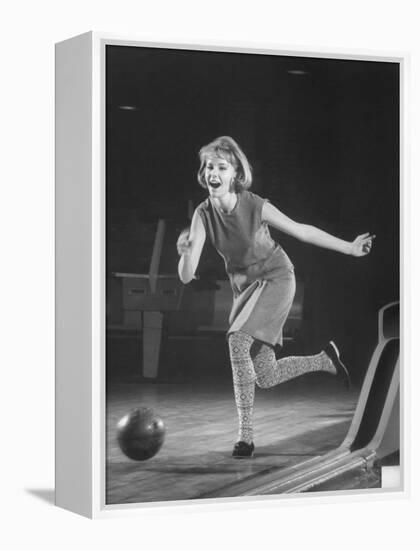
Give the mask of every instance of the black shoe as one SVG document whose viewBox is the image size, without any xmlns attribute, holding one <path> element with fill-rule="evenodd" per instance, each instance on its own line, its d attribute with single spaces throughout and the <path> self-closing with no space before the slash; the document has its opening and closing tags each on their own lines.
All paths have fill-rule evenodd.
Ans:
<svg viewBox="0 0 420 550">
<path fill-rule="evenodd" d="M 349 373 L 347 369 L 340 359 L 339 352 L 337 347 L 333 341 L 330 341 L 324 350 L 324 351 L 328 356 L 331 360 L 333 364 L 336 369 L 338 378 L 343 381 L 344 386 L 348 389 L 350 389 L 351 385 L 350 377 Z"/>
<path fill-rule="evenodd" d="M 246 458 L 250 458 L 253 456 L 254 450 L 255 448 L 253 443 L 249 444 L 243 441 L 240 441 L 235 444 L 232 454 L 232 457 L 235 458 L 239 459 Z"/>
</svg>

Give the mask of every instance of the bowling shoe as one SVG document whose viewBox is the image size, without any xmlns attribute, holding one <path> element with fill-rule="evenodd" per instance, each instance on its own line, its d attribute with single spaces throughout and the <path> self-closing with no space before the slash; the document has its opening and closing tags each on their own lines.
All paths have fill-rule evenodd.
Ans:
<svg viewBox="0 0 420 550">
<path fill-rule="evenodd" d="M 254 450 L 255 448 L 253 443 L 249 444 L 243 441 L 240 441 L 235 444 L 232 454 L 232 457 L 238 459 L 246 458 L 250 458 L 253 456 Z"/>
<path fill-rule="evenodd" d="M 338 349 L 336 345 L 333 341 L 330 341 L 324 350 L 324 351 L 330 359 L 336 369 L 338 378 L 343 381 L 344 386 L 348 389 L 350 389 L 351 385 L 350 377 L 349 373 L 347 369 L 341 360 Z"/>
</svg>

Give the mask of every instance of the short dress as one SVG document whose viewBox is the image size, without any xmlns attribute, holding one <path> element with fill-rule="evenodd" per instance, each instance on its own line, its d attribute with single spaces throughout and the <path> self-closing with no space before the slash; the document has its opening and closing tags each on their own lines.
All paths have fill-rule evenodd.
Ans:
<svg viewBox="0 0 420 550">
<path fill-rule="evenodd" d="M 273 346 L 277 344 L 283 345 L 283 328 L 292 305 L 296 287 L 293 264 L 281 246 L 272 239 L 267 224 L 261 220 L 263 204 L 268 201 L 249 191 L 243 191 L 238 194 L 236 205 L 230 213 L 225 213 L 218 208 L 212 199 L 208 198 L 196 208 L 202 220 L 208 237 L 224 261 L 233 292 L 233 303 L 230 315 L 228 334 L 240 330 L 256 339 Z"/>
</svg>

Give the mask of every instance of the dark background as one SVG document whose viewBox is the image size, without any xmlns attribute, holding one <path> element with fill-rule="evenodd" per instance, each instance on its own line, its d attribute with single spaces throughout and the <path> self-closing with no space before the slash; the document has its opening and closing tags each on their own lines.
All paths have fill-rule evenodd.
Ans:
<svg viewBox="0 0 420 550">
<path fill-rule="evenodd" d="M 253 167 L 254 179 L 252 191 L 271 200 L 274 205 L 296 221 L 314 225 L 346 240 L 353 240 L 358 234 L 369 231 L 377 235 L 372 253 L 367 258 L 353 258 L 301 243 L 284 235 L 273 232 L 294 263 L 297 275 L 305 284 L 304 318 L 299 343 L 301 353 L 317 352 L 332 337 L 337 343 L 356 380 L 361 380 L 377 340 L 377 312 L 380 307 L 399 298 L 399 65 L 391 63 L 113 46 L 107 46 L 106 67 L 106 110 L 107 304 L 112 303 L 118 291 L 111 279 L 111 273 L 117 271 L 147 273 L 157 218 L 172 220 L 180 226 L 188 224 L 188 199 L 196 205 L 207 196 L 197 183 L 198 151 L 202 145 L 221 135 L 229 135 L 239 142 Z M 219 278 L 225 278 L 223 264 L 215 254 L 206 249 L 200 269 L 210 271 Z M 118 313 L 114 307 L 107 310 L 108 322 L 118 321 Z M 176 273 L 176 250 L 168 260 Z"/>
</svg>

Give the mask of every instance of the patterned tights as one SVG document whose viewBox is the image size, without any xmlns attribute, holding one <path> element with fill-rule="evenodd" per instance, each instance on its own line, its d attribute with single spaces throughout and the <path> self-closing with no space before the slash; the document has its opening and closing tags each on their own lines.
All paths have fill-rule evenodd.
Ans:
<svg viewBox="0 0 420 550">
<path fill-rule="evenodd" d="M 324 371 L 336 375 L 336 369 L 325 352 L 310 356 L 292 356 L 277 360 L 273 348 L 266 344 L 255 340 L 245 333 L 239 331 L 229 334 L 229 349 L 232 369 L 235 400 L 238 412 L 239 422 L 239 440 L 249 443 L 253 442 L 253 409 L 255 390 L 255 384 L 262 388 L 269 388 L 309 372 Z"/>
</svg>

